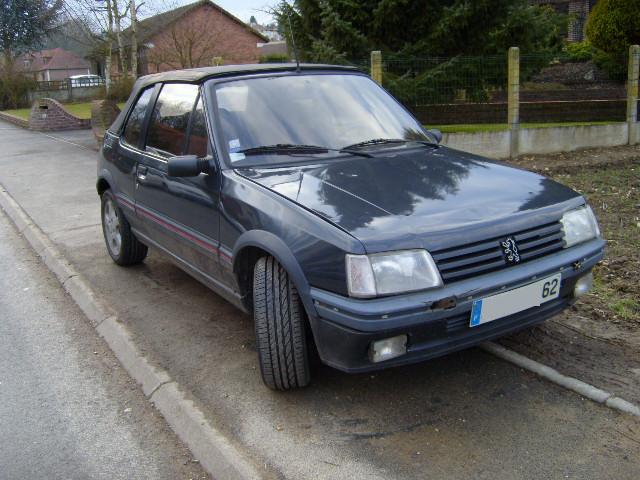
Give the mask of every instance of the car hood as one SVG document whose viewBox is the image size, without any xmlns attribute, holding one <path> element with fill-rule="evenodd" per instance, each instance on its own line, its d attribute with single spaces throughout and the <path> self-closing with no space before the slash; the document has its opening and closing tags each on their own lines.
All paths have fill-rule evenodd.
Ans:
<svg viewBox="0 0 640 480">
<path fill-rule="evenodd" d="M 558 220 L 563 212 L 582 203 L 583 199 L 571 189 L 540 175 L 467 153 L 441 147 L 403 148 L 374 153 L 374 158 L 348 157 L 318 163 L 272 168 L 255 167 L 238 169 L 238 173 L 316 213 L 362 241 L 369 252 L 403 248 L 438 248 L 514 232 L 535 224 Z"/>
</svg>

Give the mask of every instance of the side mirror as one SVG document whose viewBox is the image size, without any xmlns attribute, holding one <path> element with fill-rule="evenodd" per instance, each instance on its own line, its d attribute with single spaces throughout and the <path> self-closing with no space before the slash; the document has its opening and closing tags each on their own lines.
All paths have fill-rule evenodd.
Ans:
<svg viewBox="0 0 640 480">
<path fill-rule="evenodd" d="M 428 132 L 429 133 L 432 135 L 438 144 L 441 143 L 443 136 L 443 135 L 441 131 L 437 129 L 429 129 Z"/>
<path fill-rule="evenodd" d="M 167 172 L 170 177 L 191 177 L 199 175 L 201 173 L 209 173 L 210 167 L 209 159 L 205 158 L 200 158 L 195 155 L 185 155 L 181 156 L 176 156 L 168 158 L 168 167 Z"/>
</svg>

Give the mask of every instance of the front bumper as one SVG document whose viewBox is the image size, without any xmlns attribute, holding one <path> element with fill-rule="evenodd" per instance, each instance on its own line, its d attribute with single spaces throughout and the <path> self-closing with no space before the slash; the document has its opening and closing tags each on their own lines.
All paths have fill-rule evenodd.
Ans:
<svg viewBox="0 0 640 480">
<path fill-rule="evenodd" d="M 539 323 L 560 312 L 574 302 L 573 291 L 576 281 L 591 270 L 595 264 L 603 258 L 605 243 L 601 238 L 590 241 L 534 261 L 451 284 L 437 290 L 369 300 L 353 299 L 314 288 L 310 291 L 317 315 L 309 317 L 319 354 L 324 363 L 346 372 L 361 372 L 418 362 L 472 346 Z M 475 327 L 469 327 L 472 304 L 474 300 L 522 286 L 558 272 L 562 275 L 560 297 L 539 306 Z M 371 342 L 402 334 L 408 335 L 407 353 L 400 357 L 378 363 L 371 362 L 367 356 Z M 433 308 L 439 300 L 455 298 L 455 308 Z"/>
</svg>

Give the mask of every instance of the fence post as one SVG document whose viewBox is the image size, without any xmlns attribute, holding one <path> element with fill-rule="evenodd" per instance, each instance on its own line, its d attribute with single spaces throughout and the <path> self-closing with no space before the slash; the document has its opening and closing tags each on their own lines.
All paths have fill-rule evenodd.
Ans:
<svg viewBox="0 0 640 480">
<path fill-rule="evenodd" d="M 379 84 L 382 85 L 382 56 L 381 51 L 371 51 L 371 78 Z"/>
<path fill-rule="evenodd" d="M 510 156 L 515 158 L 518 154 L 519 146 L 519 104 L 520 82 L 520 56 L 518 47 L 511 47 L 508 52 L 508 121 L 510 136 Z"/>
<path fill-rule="evenodd" d="M 640 70 L 640 46 L 636 45 L 631 45 L 629 49 L 628 75 L 627 90 L 627 113 L 628 137 L 628 143 L 631 145 L 638 143 L 640 134 L 639 130 L 637 113 L 638 107 L 639 82 Z"/>
<path fill-rule="evenodd" d="M 65 82 L 66 85 L 68 102 L 73 102 L 73 91 L 72 87 L 73 87 L 71 79 L 67 79 L 62 81 Z"/>
</svg>

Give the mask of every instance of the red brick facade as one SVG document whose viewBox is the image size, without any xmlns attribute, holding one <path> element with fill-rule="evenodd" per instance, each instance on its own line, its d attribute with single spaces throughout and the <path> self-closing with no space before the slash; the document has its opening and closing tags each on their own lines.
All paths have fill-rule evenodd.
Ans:
<svg viewBox="0 0 640 480">
<path fill-rule="evenodd" d="M 265 42 L 265 38 L 238 19 L 211 2 L 200 2 L 187 10 L 168 24 L 154 32 L 150 32 L 139 40 L 139 73 L 144 74 L 177 69 L 210 66 L 218 64 L 233 64 L 256 63 L 260 57 L 257 44 Z M 114 56 L 112 64 L 113 73 L 117 75 L 119 71 L 119 60 Z"/>
</svg>

